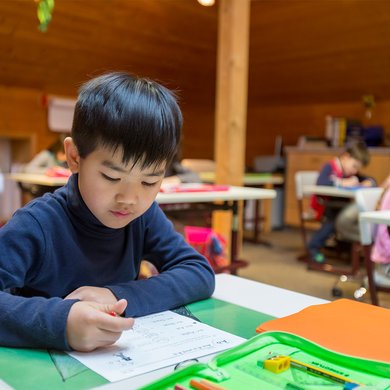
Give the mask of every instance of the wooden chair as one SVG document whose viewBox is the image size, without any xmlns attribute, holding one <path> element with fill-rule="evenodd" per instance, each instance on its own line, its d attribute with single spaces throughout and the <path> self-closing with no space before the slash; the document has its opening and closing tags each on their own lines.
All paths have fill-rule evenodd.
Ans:
<svg viewBox="0 0 390 390">
<path fill-rule="evenodd" d="M 379 305 L 378 294 L 379 291 L 386 292 L 390 292 L 390 287 L 386 287 L 375 284 L 374 273 L 374 265 L 371 259 L 371 255 L 372 245 L 375 239 L 376 229 L 376 225 L 373 223 L 364 222 L 360 220 L 359 226 L 360 230 L 360 242 L 363 247 L 364 255 L 364 261 L 368 284 L 368 288 L 370 293 L 371 301 L 373 305 Z M 372 206 L 363 211 L 374 211 L 376 207 L 376 203 L 374 207 L 372 205 L 372 200 L 370 205 Z M 380 195 L 377 198 L 377 203 L 379 199 Z"/>
<path fill-rule="evenodd" d="M 305 195 L 303 190 L 304 186 L 309 185 L 315 185 L 318 177 L 319 173 L 318 171 L 297 171 L 295 174 L 295 188 L 296 198 L 298 203 L 298 207 L 300 227 L 305 254 L 304 256 L 300 256 L 299 260 L 307 260 L 308 256 L 307 237 L 307 224 L 316 222 L 315 216 L 313 211 L 309 206 L 309 196 Z"/>
</svg>

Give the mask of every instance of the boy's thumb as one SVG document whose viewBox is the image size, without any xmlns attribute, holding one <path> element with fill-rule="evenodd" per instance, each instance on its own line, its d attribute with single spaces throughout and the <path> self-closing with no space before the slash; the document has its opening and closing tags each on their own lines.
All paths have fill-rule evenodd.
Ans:
<svg viewBox="0 0 390 390">
<path fill-rule="evenodd" d="M 111 306 L 110 311 L 112 311 L 114 315 L 115 314 L 122 315 L 124 312 L 127 306 L 127 300 L 125 299 L 121 299 L 114 304 L 110 305 Z"/>
</svg>

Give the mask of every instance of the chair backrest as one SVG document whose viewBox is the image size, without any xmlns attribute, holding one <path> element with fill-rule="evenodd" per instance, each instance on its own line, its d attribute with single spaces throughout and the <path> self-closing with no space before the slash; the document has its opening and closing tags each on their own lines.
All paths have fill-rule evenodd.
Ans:
<svg viewBox="0 0 390 390">
<path fill-rule="evenodd" d="M 319 175 L 319 171 L 297 171 L 295 174 L 295 184 L 296 198 L 299 200 L 303 199 L 303 187 L 307 185 L 315 185 L 317 181 Z"/>
<path fill-rule="evenodd" d="M 356 190 L 355 199 L 359 212 L 370 211 L 374 211 L 377 207 L 380 198 L 383 192 L 383 187 L 375 187 L 373 188 L 364 188 Z M 366 245 L 371 245 L 376 229 L 376 225 L 371 224 L 367 223 L 359 223 L 360 233 L 360 238 L 361 244 Z"/>
</svg>

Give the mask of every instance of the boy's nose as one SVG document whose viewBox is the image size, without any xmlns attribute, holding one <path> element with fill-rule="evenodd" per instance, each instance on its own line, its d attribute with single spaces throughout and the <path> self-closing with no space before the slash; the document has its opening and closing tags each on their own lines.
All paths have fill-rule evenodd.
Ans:
<svg viewBox="0 0 390 390">
<path fill-rule="evenodd" d="M 127 188 L 124 188 L 117 194 L 116 199 L 118 203 L 132 204 L 136 204 L 138 201 L 139 196 L 136 190 Z"/>
</svg>

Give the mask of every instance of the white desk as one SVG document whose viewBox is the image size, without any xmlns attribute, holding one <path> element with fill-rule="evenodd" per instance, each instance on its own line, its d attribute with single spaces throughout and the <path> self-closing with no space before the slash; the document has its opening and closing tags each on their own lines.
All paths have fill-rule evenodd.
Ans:
<svg viewBox="0 0 390 390">
<path fill-rule="evenodd" d="M 205 202 L 212 202 L 218 200 L 223 201 L 238 200 L 261 199 L 270 199 L 275 198 L 276 192 L 272 190 L 268 190 L 244 187 L 236 187 L 232 186 L 226 191 L 193 192 L 163 193 L 159 192 L 156 198 L 157 202 L 163 204 Z M 69 178 L 65 177 L 52 177 L 42 174 L 16 173 L 7 174 L 7 178 L 8 178 L 22 184 L 31 184 L 55 187 L 60 187 L 66 184 Z"/>
<path fill-rule="evenodd" d="M 21 204 L 24 205 L 33 198 L 43 195 L 46 192 L 52 192 L 66 184 L 68 180 L 68 177 L 51 177 L 44 174 L 18 173 L 12 173 L 5 176 L 9 179 L 17 183 L 21 191 Z"/>
<path fill-rule="evenodd" d="M 331 186 L 309 185 L 305 185 L 307 186 L 303 186 L 303 192 L 306 196 L 311 194 L 327 196 L 338 197 L 353 199 L 355 196 L 356 189 L 349 189 Z"/>
<path fill-rule="evenodd" d="M 238 268 L 246 265 L 246 262 L 238 260 L 237 256 L 238 248 L 238 229 L 239 225 L 238 214 L 238 201 L 247 200 L 272 199 L 276 197 L 276 190 L 245 187 L 240 187 L 230 186 L 228 190 L 224 191 L 190 192 L 159 193 L 156 199 L 159 204 L 196 203 L 210 203 L 209 207 L 210 211 L 221 210 L 231 210 L 233 215 L 232 217 L 231 238 L 231 260 L 230 265 L 221 269 L 216 272 L 222 272 L 226 270 L 234 274 L 236 273 Z M 214 201 L 223 201 L 223 204 L 215 204 Z"/>
<path fill-rule="evenodd" d="M 243 185 L 250 187 L 259 187 L 269 189 L 273 189 L 275 185 L 284 185 L 284 178 L 282 175 L 278 174 L 250 173 L 245 173 L 243 179 Z M 259 225 L 261 217 L 259 217 L 260 211 L 260 201 L 258 198 L 255 202 L 253 223 L 254 223 L 252 242 L 259 243 L 263 242 L 258 237 L 260 232 Z M 264 218 L 263 231 L 268 233 L 271 229 L 271 224 L 272 210 L 271 205 L 266 203 L 263 212 Z M 203 183 L 215 183 L 215 172 L 200 172 L 199 176 Z"/>
<path fill-rule="evenodd" d="M 276 193 L 274 190 L 245 187 L 230 186 L 228 190 L 224 191 L 191 192 L 158 193 L 156 200 L 161 204 L 184 203 L 210 202 L 219 201 L 231 201 L 265 199 L 272 199 L 276 197 Z"/>
<path fill-rule="evenodd" d="M 364 223 L 385 224 L 390 226 L 390 210 L 379 210 L 375 211 L 371 211 L 361 212 L 359 215 L 359 220 L 363 222 Z"/>
<path fill-rule="evenodd" d="M 216 277 L 216 288 L 213 295 L 214 298 L 245 307 L 252 310 L 278 317 L 283 317 L 297 312 L 309 306 L 317 304 L 327 303 L 329 301 L 284 289 L 258 282 L 227 274 L 218 274 Z"/>
<path fill-rule="evenodd" d="M 216 288 L 213 297 L 218 299 L 248 308 L 252 310 L 278 317 L 289 315 L 301 310 L 312 305 L 327 303 L 328 301 L 321 299 L 268 285 L 231 275 L 225 274 L 216 275 Z M 172 372 L 174 367 L 166 367 L 166 368 L 136 377 L 127 379 L 123 381 L 111 383 L 97 388 L 103 390 L 116 390 L 135 389 L 160 378 Z M 200 361 L 209 361 L 213 356 L 207 356 L 198 360 Z"/>
<path fill-rule="evenodd" d="M 17 173 L 12 173 L 7 175 L 7 179 L 8 178 L 22 184 L 29 184 L 46 186 L 53 187 L 60 187 L 66 184 L 69 178 L 65 177 L 52 177 L 42 174 Z"/>
</svg>

